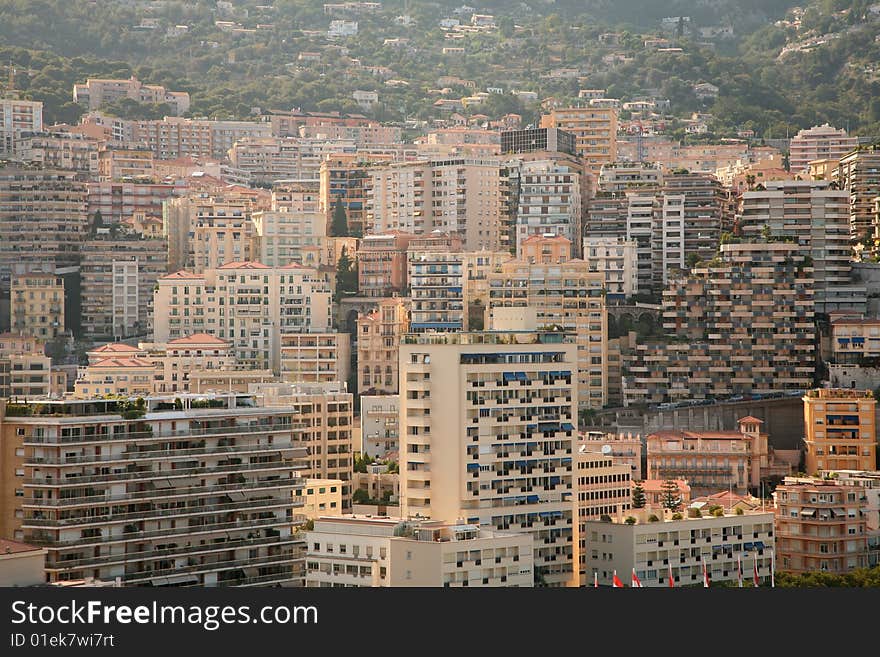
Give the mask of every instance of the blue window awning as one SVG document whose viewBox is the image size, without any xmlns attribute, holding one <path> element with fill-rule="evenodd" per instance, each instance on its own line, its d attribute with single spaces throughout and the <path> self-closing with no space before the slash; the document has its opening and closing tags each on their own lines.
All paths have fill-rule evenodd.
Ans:
<svg viewBox="0 0 880 657">
<path fill-rule="evenodd" d="M 566 431 L 570 431 L 574 430 L 573 424 L 569 423 L 563 423 L 562 425 L 562 429 Z"/>
<path fill-rule="evenodd" d="M 477 463 L 468 463 L 466 467 L 467 470 L 470 471 L 479 470 L 479 464 Z"/>
</svg>

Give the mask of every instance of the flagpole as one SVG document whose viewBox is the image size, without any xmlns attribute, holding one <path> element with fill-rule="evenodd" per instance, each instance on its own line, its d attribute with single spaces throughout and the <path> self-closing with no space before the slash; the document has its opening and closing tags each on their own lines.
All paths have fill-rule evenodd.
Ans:
<svg viewBox="0 0 880 657">
<path fill-rule="evenodd" d="M 770 550 L 771 564 L 771 588 L 775 588 L 775 565 L 774 550 L 772 549 Z"/>
</svg>

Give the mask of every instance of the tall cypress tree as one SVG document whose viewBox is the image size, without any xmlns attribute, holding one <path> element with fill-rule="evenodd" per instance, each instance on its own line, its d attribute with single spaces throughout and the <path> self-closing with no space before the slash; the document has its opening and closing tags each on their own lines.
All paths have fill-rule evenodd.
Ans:
<svg viewBox="0 0 880 657">
<path fill-rule="evenodd" d="M 645 507 L 646 501 L 644 490 L 640 481 L 636 481 L 633 487 L 632 494 L 632 508 L 636 509 Z"/>
<path fill-rule="evenodd" d="M 333 237 L 344 237 L 349 236 L 348 224 L 347 219 L 347 214 L 344 205 L 338 200 L 334 207 L 332 217 L 330 230 Z"/>
</svg>

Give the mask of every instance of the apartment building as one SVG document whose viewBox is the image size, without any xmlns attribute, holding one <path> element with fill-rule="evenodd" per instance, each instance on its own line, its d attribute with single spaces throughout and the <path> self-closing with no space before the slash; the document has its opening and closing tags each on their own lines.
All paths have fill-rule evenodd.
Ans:
<svg viewBox="0 0 880 657">
<path fill-rule="evenodd" d="M 711 583 L 737 583 L 740 563 L 746 580 L 756 569 L 761 585 L 769 585 L 772 574 L 774 549 L 779 544 L 774 531 L 774 516 L 773 512 L 745 511 L 742 515 L 725 512 L 719 516 L 671 518 L 671 514 L 644 509 L 633 509 L 627 513 L 637 521 L 633 524 L 625 522 L 623 515 L 612 518 L 611 522 L 587 520 L 588 544 L 586 567 L 588 581 L 595 577 L 600 586 L 611 586 L 614 571 L 625 581 L 634 569 L 643 587 L 669 587 L 670 572 L 676 587 L 701 586 L 705 570 Z M 649 520 L 651 515 L 664 516 L 656 521 Z M 779 568 L 778 555 L 775 566 Z"/>
<path fill-rule="evenodd" d="M 39 133 L 43 131 L 43 103 L 39 101 L 24 100 L 13 96 L 13 97 L 0 98 L 0 155 L 11 156 L 18 156 L 22 154 L 23 145 L 22 141 L 25 134 L 30 133 Z"/>
<path fill-rule="evenodd" d="M 65 301 L 64 278 L 55 274 L 39 272 L 38 271 L 14 275 L 11 285 L 10 306 L 10 327 L 14 332 L 33 336 L 44 341 L 55 339 L 65 333 Z"/>
<path fill-rule="evenodd" d="M 644 341 L 625 350 L 622 361 L 627 373 L 623 377 L 624 403 L 656 403 L 694 399 L 721 398 L 742 394 L 765 394 L 782 390 L 805 390 L 811 387 L 815 364 L 812 269 L 796 244 L 784 243 L 734 243 L 721 245 L 720 260 L 693 269 L 689 278 L 673 281 L 663 293 L 663 325 L 667 335 L 664 340 Z"/>
<path fill-rule="evenodd" d="M 602 166 L 617 161 L 617 143 L 616 139 L 618 118 L 616 108 L 581 107 L 571 107 L 567 108 L 555 108 L 541 118 L 540 128 L 559 128 L 575 136 L 577 153 L 582 158 L 587 169 L 595 177 L 599 176 Z"/>
<path fill-rule="evenodd" d="M 350 334 L 316 330 L 308 332 L 282 333 L 280 337 L 280 376 L 285 382 L 296 383 L 322 383 L 345 382 L 349 380 L 351 365 Z"/>
<path fill-rule="evenodd" d="M 110 395 L 121 395 L 127 397 L 145 397 L 154 393 L 157 368 L 154 362 L 145 358 L 135 357 L 110 357 L 89 365 L 80 371 L 74 386 L 74 397 L 80 399 L 88 399 Z"/>
<path fill-rule="evenodd" d="M 845 130 L 835 128 L 826 123 L 820 126 L 815 126 L 809 129 L 802 129 L 791 139 L 789 160 L 791 172 L 808 172 L 810 162 L 816 160 L 838 160 L 858 146 L 858 137 L 848 137 Z"/>
<path fill-rule="evenodd" d="M 519 259 L 530 264 L 560 264 L 566 262 L 572 258 L 571 242 L 565 236 L 547 235 L 533 235 L 522 242 L 522 254 Z M 507 258 L 512 260 L 512 255 Z"/>
<path fill-rule="evenodd" d="M 498 160 L 489 158 L 479 159 L 452 158 L 398 163 L 373 168 L 370 172 L 371 179 L 367 199 L 366 223 L 378 234 L 393 230 L 423 235 L 436 231 L 461 234 L 466 250 L 502 250 L 509 247 L 508 219 L 505 215 L 503 197 L 508 185 Z"/>
<path fill-rule="evenodd" d="M 880 358 L 880 319 L 875 319 L 858 316 L 844 316 L 832 319 L 831 324 L 831 347 L 828 362 L 836 364 L 844 364 L 857 366 L 870 364 L 876 359 Z"/>
<path fill-rule="evenodd" d="M 251 396 L 181 397 L 182 408 L 176 409 L 173 397 L 147 397 L 141 406 L 133 400 L 102 399 L 3 403 L 0 421 L 4 450 L 0 475 L 0 535 L 47 548 L 46 575 L 50 583 L 81 579 L 120 580 L 123 585 L 182 586 L 214 586 L 293 585 L 300 581 L 298 539 L 291 533 L 303 501 L 292 494 L 305 482 L 296 472 L 307 450 L 299 445 L 300 420 L 295 409 L 254 407 Z"/>
<path fill-rule="evenodd" d="M 322 163 L 327 157 L 340 152 L 356 153 L 357 147 L 353 141 L 333 141 L 325 138 L 309 139 L 298 137 L 261 137 L 236 140 L 229 150 L 228 155 L 231 166 L 238 171 L 244 172 L 252 182 L 265 183 L 283 179 L 319 181 Z"/>
<path fill-rule="evenodd" d="M 303 487 L 293 493 L 304 500 L 302 512 L 306 518 L 313 520 L 323 516 L 342 516 L 342 490 L 343 484 L 342 480 L 332 479 L 307 479 Z"/>
<path fill-rule="evenodd" d="M 744 239 L 758 240 L 769 225 L 771 239 L 792 240 L 800 247 L 802 254 L 809 257 L 812 263 L 815 291 L 815 307 L 817 312 L 826 312 L 837 309 L 833 289 L 846 290 L 851 284 L 851 263 L 849 191 L 832 189 L 828 181 L 767 181 L 764 190 L 743 192 L 738 222 Z"/>
<path fill-rule="evenodd" d="M 840 574 L 866 567 L 868 547 L 865 508 L 868 500 L 863 486 L 842 484 L 835 480 L 815 477 L 787 477 L 774 493 L 776 508 L 777 552 L 776 568 L 781 571 L 793 573 L 827 572 Z"/>
<path fill-rule="evenodd" d="M 98 110 L 103 106 L 124 99 L 129 99 L 143 104 L 168 105 L 174 115 L 180 116 L 189 111 L 190 103 L 189 93 L 169 90 L 162 85 L 148 84 L 143 83 L 132 76 L 130 79 L 96 79 L 90 78 L 84 83 L 76 83 L 73 88 L 73 101 L 87 106 L 90 111 Z"/>
<path fill-rule="evenodd" d="M 99 151 L 98 157 L 99 181 L 122 181 L 127 179 L 148 180 L 154 179 L 155 175 L 153 151 L 143 148 L 124 148 L 105 144 Z"/>
<path fill-rule="evenodd" d="M 804 398 L 805 449 L 805 469 L 809 474 L 821 471 L 854 470 L 867 471 L 877 469 L 875 419 L 876 401 L 871 390 L 862 390 L 831 388 L 808 390 Z"/>
<path fill-rule="evenodd" d="M 533 542 L 536 581 L 550 586 L 577 585 L 573 561 L 575 532 L 572 465 L 577 403 L 577 347 L 574 336 L 557 333 L 519 332 L 486 332 L 482 333 L 408 334 L 400 345 L 401 391 L 400 436 L 401 515 L 406 518 L 418 513 L 436 520 L 452 519 L 527 535 Z"/>
<path fill-rule="evenodd" d="M 880 150 L 875 146 L 859 147 L 839 158 L 836 166 L 831 173 L 831 179 L 836 182 L 841 190 L 845 190 L 849 195 L 849 212 L 850 234 L 852 241 L 857 242 L 880 237 L 880 226 L 875 222 L 874 201 L 880 194 Z"/>
<path fill-rule="evenodd" d="M 397 231 L 391 231 L 387 233 L 366 236 L 361 240 L 357 251 L 358 271 L 358 291 L 361 296 L 370 297 L 389 297 L 405 293 L 407 286 L 407 253 L 410 241 L 416 236 L 411 234 Z"/>
<path fill-rule="evenodd" d="M 79 249 L 88 227 L 86 184 L 78 181 L 74 172 L 32 169 L 0 168 L 0 276 L 8 277 L 13 264 L 24 263 L 53 263 L 58 266 L 76 265 L 79 261 Z"/>
<path fill-rule="evenodd" d="M 407 253 L 407 279 L 411 301 L 410 312 L 410 330 L 414 332 L 435 331 L 458 331 L 468 329 L 468 315 L 465 280 L 464 261 L 461 238 L 455 234 L 446 234 L 436 231 L 428 235 L 418 236 L 410 240 Z"/>
<path fill-rule="evenodd" d="M 281 368 L 281 334 L 328 330 L 331 325 L 331 294 L 326 282 L 315 270 L 294 265 L 274 269 L 256 262 L 231 262 L 217 269 L 210 269 L 201 274 L 181 271 L 159 278 L 154 296 L 154 342 L 165 342 L 197 333 L 207 333 L 232 343 L 237 360 L 243 367 L 253 369 L 270 369 L 278 374 Z"/>
<path fill-rule="evenodd" d="M 581 260 L 571 260 L 558 264 L 529 264 L 519 260 L 512 260 L 500 265 L 500 271 L 489 275 L 489 302 L 486 309 L 489 329 L 496 330 L 501 328 L 497 317 L 498 309 L 511 308 L 533 309 L 536 315 L 536 326 L 525 329 L 561 330 L 574 335 L 577 343 L 578 381 L 578 408 L 601 408 L 607 401 L 607 322 L 604 294 L 604 278 L 601 273 L 590 271 L 589 265 Z"/>
<path fill-rule="evenodd" d="M 54 372 L 51 367 L 51 359 L 44 354 L 44 342 L 22 333 L 2 333 L 0 337 L 0 398 L 26 398 L 43 397 L 64 391 L 64 386 L 58 386 L 53 379 Z"/>
<path fill-rule="evenodd" d="M 587 541 L 586 524 L 587 520 L 598 520 L 604 515 L 611 515 L 630 510 L 632 502 L 632 472 L 629 464 L 619 462 L 613 457 L 598 450 L 592 452 L 591 447 L 599 447 L 595 444 L 579 442 L 575 460 L 577 472 L 576 482 L 577 498 L 577 562 L 579 586 L 587 586 L 586 554 L 589 547 Z"/>
<path fill-rule="evenodd" d="M 722 232 L 731 230 L 733 218 L 727 210 L 724 191 L 719 181 L 712 174 L 671 172 L 664 177 L 655 207 L 652 241 L 653 276 L 655 289 L 660 289 L 681 271 L 688 271 L 690 258 L 695 257 L 701 260 L 711 260 L 716 254 Z"/>
<path fill-rule="evenodd" d="M 251 386 L 250 392 L 262 398 L 264 406 L 291 408 L 295 410 L 301 429 L 297 444 L 307 448 L 307 456 L 301 463 L 300 474 L 307 479 L 342 480 L 342 510 L 351 510 L 353 456 L 353 412 L 354 402 L 353 395 L 347 391 L 344 383 L 334 382 L 320 384 L 256 383 Z"/>
<path fill-rule="evenodd" d="M 538 152 L 553 152 L 566 153 L 570 155 L 575 155 L 577 150 L 577 142 L 573 134 L 557 128 L 543 128 L 531 128 L 520 130 L 502 131 L 500 139 L 502 154 L 514 154 Z"/>
<path fill-rule="evenodd" d="M 615 464 L 626 464 L 630 469 L 632 481 L 640 481 L 644 479 L 642 472 L 642 465 L 643 443 L 640 434 L 624 433 L 614 433 L 595 430 L 579 433 L 580 446 L 586 446 L 586 451 L 599 452 L 607 456 L 613 457 Z"/>
<path fill-rule="evenodd" d="M 43 585 L 45 581 L 44 565 L 47 551 L 43 548 L 5 539 L 0 539 L 0 587 L 26 587 Z"/>
<path fill-rule="evenodd" d="M 583 205 L 586 194 L 583 167 L 577 159 L 570 156 L 562 158 L 549 155 L 547 159 L 528 159 L 521 161 L 516 169 L 515 182 L 518 201 L 515 227 L 517 256 L 522 258 L 523 242 L 529 237 L 535 235 L 554 235 L 566 237 L 575 247 L 575 253 L 579 250 L 579 238 L 582 233 Z"/>
<path fill-rule="evenodd" d="M 374 226 L 366 221 L 366 205 L 369 187 L 372 181 L 369 171 L 370 165 L 386 159 L 376 158 L 363 154 L 334 153 L 321 162 L 319 173 L 320 181 L 320 206 L 325 214 L 328 226 L 337 205 L 341 205 L 345 211 L 349 234 L 363 236 L 372 232 Z"/>
<path fill-rule="evenodd" d="M 380 395 L 360 395 L 361 453 L 374 458 L 384 458 L 387 453 L 399 451 L 399 426 L 400 396 L 396 394 L 384 394 Z"/>
<path fill-rule="evenodd" d="M 865 518 L 867 545 L 867 567 L 872 568 L 880 565 L 880 471 L 876 470 L 872 471 L 837 470 L 832 474 L 837 484 L 845 486 L 856 486 L 860 489 L 864 498 L 861 510 Z"/>
<path fill-rule="evenodd" d="M 621 238 L 591 237 L 583 237 L 583 260 L 588 263 L 590 270 L 603 274 L 607 301 L 623 301 L 637 293 L 637 251 L 638 243 Z"/>
<path fill-rule="evenodd" d="M 307 533 L 306 587 L 530 587 L 535 584 L 530 539 L 522 534 L 495 531 L 473 524 L 461 524 L 424 520 L 403 520 L 384 517 L 345 516 L 317 518 L 314 530 Z"/>
<path fill-rule="evenodd" d="M 319 183 L 310 181 L 286 181 L 281 188 L 277 188 L 273 193 L 272 210 L 254 212 L 251 217 L 253 225 L 253 243 L 251 251 L 260 262 L 277 267 L 294 263 L 315 268 L 322 264 L 324 244 L 327 237 L 327 217 L 320 208 Z"/>
<path fill-rule="evenodd" d="M 664 179 L 663 169 L 657 162 L 611 162 L 602 166 L 598 178 L 598 192 L 621 195 L 631 191 L 654 191 L 662 186 Z"/>
<path fill-rule="evenodd" d="M 97 179 L 99 174 L 99 162 L 98 157 L 99 141 L 82 134 L 63 132 L 41 132 L 39 133 L 27 133 L 21 137 L 19 155 L 23 161 L 35 164 L 41 168 L 67 170 L 87 175 L 91 179 Z"/>
<path fill-rule="evenodd" d="M 763 481 L 773 476 L 783 476 L 791 473 L 792 465 L 778 459 L 768 443 L 768 435 L 761 430 L 763 421 L 750 415 L 737 420 L 738 431 L 724 431 L 700 432 L 684 430 L 664 430 L 647 436 L 647 479 L 667 480 L 672 479 L 682 479 L 688 482 L 694 496 L 712 494 L 725 489 L 741 495 L 760 489 Z"/>
<path fill-rule="evenodd" d="M 198 202 L 193 209 L 194 213 L 191 217 L 187 265 L 195 273 L 201 273 L 207 270 L 216 269 L 230 262 L 250 261 L 255 259 L 254 248 L 255 227 L 251 216 L 255 209 L 251 199 L 239 198 L 211 198 Z"/>
<path fill-rule="evenodd" d="M 126 234 L 104 229 L 81 244 L 82 261 L 80 266 L 81 286 L 81 316 L 83 332 L 94 340 L 108 339 L 117 340 L 137 336 L 147 336 L 152 330 L 154 289 L 159 278 L 167 274 L 167 241 L 163 238 L 147 238 L 132 232 Z"/>
<path fill-rule="evenodd" d="M 148 216 L 162 216 L 163 203 L 183 191 L 183 184 L 174 184 L 112 180 L 114 181 L 92 182 L 88 183 L 88 216 L 94 218 L 96 213 L 100 213 L 101 220 L 104 226 L 116 223 L 123 223 L 140 214 Z"/>
<path fill-rule="evenodd" d="M 114 119 L 110 121 L 114 141 L 123 144 L 142 144 L 147 146 L 158 160 L 171 160 L 183 157 L 225 159 L 229 150 L 236 142 L 250 138 L 262 138 L 270 136 L 270 125 L 265 122 L 196 120 L 167 116 L 161 120 L 136 120 Z"/>
<path fill-rule="evenodd" d="M 408 305 L 398 298 L 391 298 L 378 300 L 378 306 L 374 311 L 357 315 L 357 364 L 359 380 L 358 391 L 378 394 L 397 394 L 399 381 L 398 360 L 398 349 L 401 336 L 410 331 L 409 314 Z"/>
</svg>

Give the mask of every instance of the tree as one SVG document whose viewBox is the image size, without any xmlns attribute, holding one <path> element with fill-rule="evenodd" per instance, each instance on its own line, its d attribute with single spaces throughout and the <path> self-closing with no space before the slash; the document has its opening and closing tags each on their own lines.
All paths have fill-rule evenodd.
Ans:
<svg viewBox="0 0 880 657">
<path fill-rule="evenodd" d="M 641 481 L 634 483 L 632 494 L 632 508 L 644 508 L 646 501 L 644 490 Z"/>
<path fill-rule="evenodd" d="M 674 512 L 679 510 L 681 506 L 681 500 L 679 488 L 677 482 L 671 479 L 667 479 L 663 483 L 661 487 L 662 502 L 661 503 L 664 508 Z"/>
<path fill-rule="evenodd" d="M 347 214 L 344 206 L 341 201 L 338 201 L 334 206 L 330 228 L 331 236 L 336 237 L 344 237 L 349 236 L 349 231 L 347 219 Z"/>
<path fill-rule="evenodd" d="M 91 229 L 92 235 L 96 235 L 99 229 L 103 226 L 103 222 L 102 215 L 100 210 L 96 210 L 93 216 L 92 224 Z"/>
<path fill-rule="evenodd" d="M 343 246 L 337 265 L 336 298 L 338 300 L 344 295 L 356 294 L 358 289 L 358 274 L 357 263 L 348 256 L 347 248 Z"/>
<path fill-rule="evenodd" d="M 352 498 L 353 502 L 357 504 L 367 504 L 370 500 L 369 493 L 363 489 L 359 488 L 354 491 Z"/>
</svg>

